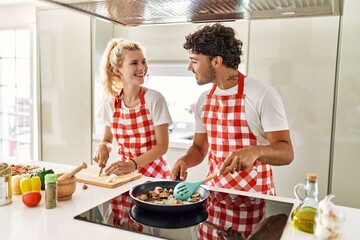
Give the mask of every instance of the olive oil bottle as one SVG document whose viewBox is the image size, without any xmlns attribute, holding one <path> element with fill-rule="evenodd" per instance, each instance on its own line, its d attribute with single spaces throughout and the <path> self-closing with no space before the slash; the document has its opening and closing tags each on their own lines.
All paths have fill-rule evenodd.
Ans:
<svg viewBox="0 0 360 240">
<path fill-rule="evenodd" d="M 314 232 L 315 215 L 317 211 L 318 205 L 318 178 L 317 174 L 312 173 L 308 173 L 306 179 L 306 183 L 304 184 L 301 183 L 296 185 L 294 189 L 294 193 L 297 199 L 300 203 L 297 208 L 295 208 L 291 215 L 291 220 L 294 226 L 298 229 L 305 232 L 312 233 Z M 302 196 L 300 192 L 302 188 L 305 192 L 305 197 Z"/>
</svg>

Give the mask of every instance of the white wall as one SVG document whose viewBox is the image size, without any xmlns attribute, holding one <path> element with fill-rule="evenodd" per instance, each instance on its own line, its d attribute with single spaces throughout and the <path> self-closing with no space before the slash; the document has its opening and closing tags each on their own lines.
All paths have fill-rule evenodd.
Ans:
<svg viewBox="0 0 360 240">
<path fill-rule="evenodd" d="M 289 166 L 273 167 L 275 183 L 278 196 L 294 197 L 292 186 L 304 181 L 307 172 L 315 172 L 319 174 L 319 195 L 321 199 L 326 195 L 328 187 L 331 131 L 334 100 L 334 92 L 337 46 L 337 42 L 339 26 L 339 16 L 321 17 L 265 20 L 252 21 L 250 25 L 249 63 L 248 67 L 249 75 L 263 81 L 270 82 L 278 91 L 282 97 L 285 107 L 290 127 L 295 154 L 294 160 Z"/>
<path fill-rule="evenodd" d="M 334 155 L 332 171 L 332 185 L 331 192 L 335 194 L 335 201 L 354 207 L 360 208 L 360 189 L 359 185 L 360 179 L 359 175 L 360 167 L 360 73 L 359 69 L 360 65 L 360 47 L 358 46 L 360 41 L 360 1 L 356 0 L 346 0 L 344 4 L 344 15 L 341 24 L 340 46 L 339 50 L 338 81 L 336 115 L 336 125 L 334 139 Z"/>
<path fill-rule="evenodd" d="M 20 1 L 10 1 L 0 0 L 0 28 L 8 28 L 16 26 L 33 25 L 36 23 L 36 7 L 41 6 L 48 5 L 34 0 Z"/>
</svg>

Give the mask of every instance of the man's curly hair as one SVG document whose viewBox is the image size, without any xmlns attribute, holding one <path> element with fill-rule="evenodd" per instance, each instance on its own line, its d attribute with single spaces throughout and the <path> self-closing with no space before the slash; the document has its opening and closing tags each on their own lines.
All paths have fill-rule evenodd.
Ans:
<svg viewBox="0 0 360 240">
<path fill-rule="evenodd" d="M 240 57 L 242 54 L 242 49 L 241 51 L 243 45 L 242 41 L 235 38 L 235 32 L 233 28 L 224 26 L 219 23 L 216 23 L 212 25 L 207 25 L 199 29 L 195 32 L 186 36 L 186 42 L 182 45 L 185 49 L 190 51 L 195 54 L 201 54 L 209 56 L 211 60 L 213 57 L 220 56 L 223 58 L 223 64 L 230 68 L 237 69 L 241 61 Z"/>
</svg>

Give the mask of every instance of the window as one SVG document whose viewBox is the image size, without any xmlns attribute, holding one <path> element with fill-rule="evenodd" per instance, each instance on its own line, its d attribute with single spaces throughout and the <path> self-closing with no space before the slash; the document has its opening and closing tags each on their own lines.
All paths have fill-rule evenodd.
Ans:
<svg viewBox="0 0 360 240">
<path fill-rule="evenodd" d="M 12 158 L 29 160 L 32 156 L 31 146 L 32 118 L 32 96 L 31 92 L 32 86 L 32 78 L 31 48 L 32 44 L 31 35 L 31 29 L 8 29 L 0 30 L 0 157 L 3 159 Z"/>
<path fill-rule="evenodd" d="M 204 92 L 213 86 L 210 84 L 199 86 L 193 76 L 150 76 L 146 84 L 147 87 L 161 92 L 167 102 L 168 107 L 173 121 L 173 125 L 169 127 L 170 133 L 170 138 L 175 139 L 192 139 L 195 129 L 195 124 L 194 113 L 197 101 L 203 91 Z"/>
</svg>

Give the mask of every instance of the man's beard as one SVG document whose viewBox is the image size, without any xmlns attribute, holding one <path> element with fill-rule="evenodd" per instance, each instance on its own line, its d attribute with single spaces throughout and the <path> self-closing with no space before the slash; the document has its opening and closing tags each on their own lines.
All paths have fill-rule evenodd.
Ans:
<svg viewBox="0 0 360 240">
<path fill-rule="evenodd" d="M 204 85 L 209 83 L 213 83 L 215 79 L 215 71 L 213 67 L 209 64 L 208 70 L 204 71 L 204 75 L 200 78 L 198 74 L 194 75 L 199 77 L 196 78 L 198 86 L 199 85 Z"/>
</svg>

